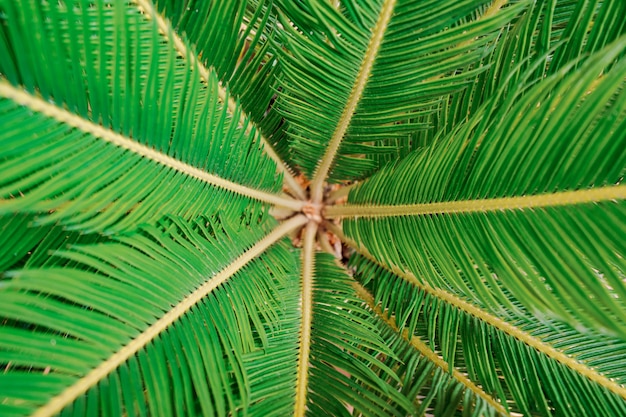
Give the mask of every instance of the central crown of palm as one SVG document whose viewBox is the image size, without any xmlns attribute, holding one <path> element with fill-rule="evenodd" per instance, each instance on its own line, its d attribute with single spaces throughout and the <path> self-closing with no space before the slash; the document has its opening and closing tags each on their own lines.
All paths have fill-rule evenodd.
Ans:
<svg viewBox="0 0 626 417">
<path fill-rule="evenodd" d="M 367 416 L 442 415 L 626 415 L 626 224 L 626 153 L 626 72 L 625 1 L 579 1 L 255 0 L 243 1 L 28 1 L 0 0 L 0 270 L 0 415 L 297 415 Z"/>
</svg>

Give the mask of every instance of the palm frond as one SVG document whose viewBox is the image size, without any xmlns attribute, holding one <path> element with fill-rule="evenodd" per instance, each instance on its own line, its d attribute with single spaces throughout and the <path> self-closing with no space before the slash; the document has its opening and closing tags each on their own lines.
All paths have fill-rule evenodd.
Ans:
<svg viewBox="0 0 626 417">
<path fill-rule="evenodd" d="M 533 312 L 625 337 L 624 274 L 622 230 L 614 220 L 624 215 L 625 188 L 620 183 L 626 168 L 626 159 L 622 151 L 626 143 L 626 96 L 624 92 L 624 62 L 612 63 L 624 50 L 626 40 L 622 38 L 593 56 L 582 66 L 568 74 L 566 68 L 515 102 L 508 101 L 460 128 L 439 144 L 427 150 L 413 154 L 399 164 L 387 168 L 353 191 L 349 200 L 358 204 L 361 220 L 344 222 L 347 234 L 360 241 L 380 260 L 409 270 L 433 286 L 459 293 L 497 312 L 513 307 L 504 292 L 508 292 Z M 333 207 L 326 213 L 354 216 L 354 207 Z M 398 242 L 392 248 L 379 242 Z M 518 162 L 504 165 L 504 160 Z M 554 141 L 555 136 L 568 140 Z"/>
<path fill-rule="evenodd" d="M 72 268 L 56 266 L 24 269 L 5 273 L 0 294 L 4 325 L 0 330 L 3 368 L 2 386 L 19 387 L 16 391 L 3 391 L 3 415 L 36 411 L 41 415 L 53 414 L 69 406 L 72 414 L 89 413 L 95 405 L 106 415 L 133 414 L 146 407 L 150 412 L 227 414 L 229 410 L 247 407 L 251 400 L 245 367 L 245 355 L 267 346 L 274 332 L 283 332 L 280 323 L 286 319 L 286 329 L 293 328 L 297 317 L 283 313 L 283 296 L 293 292 L 293 285 L 286 281 L 294 269 L 295 257 L 280 245 L 257 260 L 248 262 L 302 221 L 294 219 L 287 227 L 260 238 L 273 222 L 245 224 L 232 215 L 219 218 L 199 218 L 192 223 L 173 217 L 154 227 L 144 227 L 141 233 L 100 244 L 74 247 L 57 254 L 80 264 Z M 170 398 L 171 384 L 182 384 L 183 394 Z M 41 388 L 35 392 L 19 391 L 25 382 Z M 294 379 L 295 371 L 276 380 Z M 292 356 L 296 353 L 280 350 L 277 354 Z M 176 361 L 177 366 L 167 367 L 167 361 Z M 119 396 L 119 383 L 127 387 Z M 260 242 L 246 250 L 255 240 Z"/>
<path fill-rule="evenodd" d="M 283 173 L 286 184 L 294 194 L 301 198 L 305 197 L 302 189 L 292 176 L 292 167 L 288 166 L 288 151 L 284 137 L 285 122 L 272 105 L 276 97 L 277 82 L 280 77 L 271 43 L 275 19 L 271 1 L 261 0 L 252 4 L 245 1 L 222 2 L 218 1 L 157 1 L 155 7 L 171 22 L 176 32 L 188 38 L 187 42 L 180 40 L 181 49 L 187 50 L 191 47 L 205 66 L 215 70 L 219 78 L 241 101 L 241 105 L 246 112 L 241 114 L 242 124 L 247 124 L 248 114 L 262 133 L 261 140 L 265 150 Z M 231 109 L 235 109 L 240 105 L 231 97 L 226 100 Z M 151 3 L 145 1 L 139 1 L 147 9 L 152 9 Z M 206 22 L 220 22 L 220 25 L 207 25 Z"/>
<path fill-rule="evenodd" d="M 180 59 L 153 22 L 135 8 L 120 2 L 111 7 L 85 3 L 77 12 L 62 4 L 35 4 L 22 8 L 10 3 L 3 7 L 9 23 L 2 38 L 9 53 L 0 70 L 8 79 L 1 84 L 3 130 L 1 144 L 3 212 L 26 210 L 33 212 L 56 211 L 47 221 L 63 218 L 69 223 L 102 230 L 124 221 L 118 228 L 158 218 L 164 214 L 191 216 L 234 193 L 254 195 L 256 189 L 270 195 L 279 193 L 280 178 L 272 161 L 264 155 L 256 135 L 240 125 L 238 114 L 231 114 L 218 100 L 218 80 L 213 72 L 203 84 L 193 60 Z M 182 194 L 207 196 L 201 202 L 184 199 Z M 118 146 L 133 151 L 136 155 L 126 157 Z M 21 48 L 31 51 L 28 60 L 22 59 Z M 42 21 L 38 16 L 44 13 L 53 17 Z M 64 77 L 69 83 L 59 84 L 54 81 Z M 30 36 L 34 26 L 41 36 Z M 251 171 L 239 170 L 242 165 L 250 166 Z M 248 205 L 248 198 L 235 200 Z M 87 163 L 92 171 L 81 169 Z"/>
<path fill-rule="evenodd" d="M 399 416 L 612 416 L 626 415 L 626 203 L 626 27 L 624 2 L 599 0 L 133 0 L 0 1 L 0 416 L 71 416 Z"/>
<path fill-rule="evenodd" d="M 396 387 L 409 398 L 413 398 L 418 408 L 417 416 L 429 413 L 436 415 L 451 415 L 458 413 L 464 415 L 480 416 L 507 415 L 505 407 L 461 372 L 453 367 L 449 366 L 440 356 L 417 336 L 411 334 L 406 330 L 402 330 L 398 327 L 394 317 L 390 317 L 377 306 L 374 297 L 358 283 L 353 283 L 359 296 L 376 312 L 381 322 L 379 332 L 398 359 L 391 357 L 387 359 L 402 381 Z"/>
<path fill-rule="evenodd" d="M 484 68 L 465 89 L 451 94 L 439 102 L 437 109 L 421 116 L 415 121 L 429 125 L 429 129 L 422 129 L 412 133 L 409 141 L 391 141 L 391 145 L 398 147 L 398 156 L 402 158 L 412 151 L 425 146 L 448 134 L 457 126 L 464 123 L 473 116 L 488 102 L 496 106 L 509 94 L 521 96 L 533 85 L 543 80 L 547 76 L 572 65 L 579 65 L 587 59 L 590 53 L 596 52 L 618 38 L 623 32 L 623 4 L 612 2 L 587 3 L 574 1 L 541 0 L 532 3 L 518 18 L 502 28 L 497 41 L 478 66 Z M 397 159 L 396 155 L 383 155 L 379 156 L 380 164 L 392 162 Z M 572 54 L 572 31 L 577 31 L 574 42 L 584 47 L 577 48 L 578 54 Z M 593 23 L 590 30 L 585 30 L 582 21 L 588 21 L 591 16 Z M 477 65 L 470 66 L 464 71 L 469 71 Z M 570 52 L 563 54 L 565 48 L 570 48 Z"/>
<path fill-rule="evenodd" d="M 506 7 L 483 18 L 458 24 L 484 2 L 429 2 L 425 4 L 405 1 L 367 2 L 347 2 L 337 10 L 330 2 L 281 3 L 281 9 L 291 21 L 284 23 L 284 51 L 280 60 L 285 76 L 279 102 L 285 117 L 293 126 L 292 137 L 295 160 L 307 175 L 323 179 L 327 170 L 331 181 L 359 178 L 368 175 L 375 167 L 375 154 L 394 152 L 389 146 L 374 146 L 389 138 L 408 139 L 409 133 L 425 126 L 410 123 L 423 112 L 431 111 L 441 95 L 465 87 L 477 72 L 455 73 L 483 57 L 499 30 L 522 10 L 521 6 Z M 307 31 L 306 27 L 315 25 L 315 31 Z M 408 61 L 420 65 L 406 65 Z"/>
<path fill-rule="evenodd" d="M 382 362 L 380 357 L 395 357 L 378 334 L 378 330 L 372 313 L 364 307 L 350 284 L 350 277 L 336 265 L 334 259 L 329 254 L 317 254 L 315 262 L 315 275 L 313 285 L 313 306 L 310 356 L 308 360 L 308 380 L 307 409 L 313 415 L 327 415 L 331 416 L 351 415 L 347 407 L 352 407 L 360 415 L 373 417 L 383 415 L 403 416 L 412 413 L 414 408 L 410 399 L 400 393 L 382 377 L 376 374 L 375 370 L 380 370 L 389 378 L 395 382 L 399 381 L 393 370 Z"/>
<path fill-rule="evenodd" d="M 519 316 L 510 313 L 502 318 L 518 331 L 506 332 L 486 320 L 449 303 L 432 292 L 423 290 L 362 256 L 357 256 L 350 261 L 355 270 L 355 278 L 371 290 L 374 303 L 397 324 L 399 333 L 406 331 L 410 337 L 418 337 L 434 351 L 439 352 L 449 367 L 481 385 L 486 392 L 494 396 L 508 412 L 520 412 L 526 415 L 620 415 L 626 411 L 623 400 L 626 391 L 612 381 L 623 382 L 624 375 L 621 368 L 626 358 L 623 353 L 626 346 L 623 341 L 595 334 L 589 336 L 555 322 L 539 323 L 529 313 Z M 552 349 L 562 352 L 565 357 L 574 358 L 575 367 L 552 354 Z M 526 344 L 528 339 L 534 339 L 538 342 L 532 347 Z"/>
</svg>

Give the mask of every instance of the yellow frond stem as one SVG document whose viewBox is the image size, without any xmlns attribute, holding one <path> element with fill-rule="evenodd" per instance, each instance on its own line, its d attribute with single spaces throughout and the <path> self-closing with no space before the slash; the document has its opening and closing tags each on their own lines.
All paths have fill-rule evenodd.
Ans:
<svg viewBox="0 0 626 417">
<path fill-rule="evenodd" d="M 114 145 L 125 149 L 189 176 L 240 195 L 282 207 L 298 211 L 303 207 L 304 203 L 294 199 L 250 188 L 208 173 L 178 160 L 95 123 L 85 119 L 58 106 L 17 88 L 6 82 L 0 80 L 0 97 L 5 97 L 23 106 L 99 138 Z"/>
<path fill-rule="evenodd" d="M 309 359 L 310 355 L 312 314 L 313 306 L 313 283 L 315 271 L 315 239 L 318 226 L 316 222 L 310 221 L 305 228 L 304 236 L 302 262 L 301 324 L 297 373 L 296 396 L 294 417 L 303 417 L 306 412 L 306 406 L 308 387 Z"/>
<path fill-rule="evenodd" d="M 307 222 L 307 218 L 300 214 L 281 224 L 275 229 L 214 276 L 210 278 L 200 287 L 175 306 L 138 336 L 86 375 L 78 380 L 72 385 L 35 412 L 31 417 L 47 417 L 55 415 L 81 395 L 86 392 L 132 356 L 142 349 L 211 292 L 229 279 L 248 263 L 290 232 L 300 227 Z"/>
<path fill-rule="evenodd" d="M 564 191 L 547 194 L 487 199 L 441 202 L 417 204 L 381 205 L 353 205 L 349 204 L 324 207 L 323 214 L 325 218 L 387 217 L 421 215 L 444 214 L 459 214 L 513 210 L 520 210 L 594 203 L 606 201 L 614 201 L 626 199 L 626 185 L 614 185 L 608 186 L 570 191 Z"/>
<path fill-rule="evenodd" d="M 593 382 L 626 400 L 626 388 L 599 373 L 587 365 L 572 358 L 536 337 L 470 303 L 444 290 L 432 287 L 427 283 L 419 281 L 412 273 L 407 272 L 396 266 L 389 267 L 381 263 L 365 248 L 343 234 L 342 230 L 337 226 L 327 222 L 326 227 L 342 239 L 342 241 L 373 262 L 390 271 L 412 284 L 421 290 L 466 313 L 471 315 L 533 348 L 539 352 L 564 365 Z"/>
</svg>

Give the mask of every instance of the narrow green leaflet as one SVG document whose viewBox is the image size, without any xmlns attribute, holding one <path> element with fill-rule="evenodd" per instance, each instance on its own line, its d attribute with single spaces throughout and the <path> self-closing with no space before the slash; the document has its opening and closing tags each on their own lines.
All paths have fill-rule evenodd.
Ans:
<svg viewBox="0 0 626 417">
<path fill-rule="evenodd" d="M 245 409 L 253 403 L 262 403 L 281 392 L 251 393 L 251 388 L 268 383 L 264 378 L 254 374 L 254 365 L 248 358 L 267 346 L 269 357 L 280 358 L 273 367 L 266 364 L 266 372 L 277 373 L 272 379 L 276 384 L 288 387 L 295 377 L 295 368 L 283 362 L 296 354 L 296 343 L 289 350 L 283 333 L 297 328 L 298 318 L 285 309 L 290 303 L 284 299 L 299 289 L 288 279 L 297 273 L 296 256 L 281 244 L 250 264 L 242 264 L 222 278 L 226 282 L 184 309 L 177 306 L 198 288 L 211 285 L 212 277 L 221 272 L 272 226 L 274 221 L 242 223 L 231 216 L 210 218 L 202 217 L 190 222 L 177 218 L 167 219 L 130 237 L 121 237 L 102 244 L 75 246 L 56 255 L 75 262 L 74 266 L 60 265 L 7 272 L 0 283 L 0 313 L 3 318 L 0 347 L 4 370 L 0 377 L 1 415 L 18 415 L 39 410 L 42 416 L 63 410 L 63 415 L 119 415 L 143 413 L 228 415 L 231 410 Z M 149 337 L 153 327 L 172 314 L 179 317 Z M 90 379 L 92 369 L 108 365 L 109 369 Z M 29 386 L 38 386 L 37 390 L 24 389 Z"/>
<path fill-rule="evenodd" d="M 298 335 L 301 319 L 299 307 L 300 284 L 298 286 L 299 268 L 292 249 L 271 252 L 266 259 L 270 262 L 279 262 L 285 269 L 277 270 L 272 265 L 268 268 L 275 270 L 275 280 L 285 287 L 276 296 L 276 317 L 265 324 L 268 342 L 262 348 L 251 351 L 243 356 L 243 364 L 249 385 L 249 401 L 248 412 L 250 416 L 272 416 L 279 417 L 292 414 L 294 407 L 294 387 L 296 383 L 296 370 L 298 351 Z M 259 303 L 265 303 L 256 290 L 249 293 Z M 239 302 L 244 303 L 249 302 L 240 297 Z M 279 258 L 275 260 L 273 253 Z"/>
<path fill-rule="evenodd" d="M 133 4 L 76 2 L 71 4 L 41 3 L 20 6 L 7 1 L 1 5 L 5 17 L 0 42 L 7 53 L 0 66 L 0 118 L 3 128 L 0 138 L 0 168 L 4 173 L 0 185 L 0 211 L 7 214 L 16 210 L 34 212 L 55 211 L 46 221 L 62 218 L 70 224 L 88 229 L 125 229 L 143 221 L 153 221 L 165 214 L 189 216 L 219 209 L 218 203 L 230 195 L 242 211 L 251 201 L 232 195 L 239 194 L 264 201 L 280 191 L 280 178 L 272 161 L 264 155 L 255 132 L 240 124 L 239 109 L 233 115 L 218 99 L 221 87 L 214 73 L 202 80 L 197 62 L 189 56 L 178 56 L 171 34 L 158 32 L 157 24 Z M 195 200 L 184 197 L 189 195 L 203 196 Z"/>
<path fill-rule="evenodd" d="M 383 169 L 351 194 L 349 201 L 359 206 L 334 207 L 327 214 L 360 218 L 343 223 L 347 234 L 367 247 L 374 256 L 388 264 L 406 268 L 431 285 L 459 294 L 496 312 L 516 308 L 509 300 L 508 293 L 539 317 L 544 315 L 626 338 L 626 314 L 624 276 L 624 224 L 616 219 L 624 218 L 626 189 L 621 183 L 626 169 L 626 125 L 625 62 L 613 62 L 626 48 L 626 39 L 620 38 L 574 71 L 563 70 L 528 92 L 522 99 L 480 112 L 475 119 L 457 129 L 435 146 L 411 155 L 400 163 Z"/>
<path fill-rule="evenodd" d="M 351 259 L 351 265 L 356 269 L 355 277 L 373 293 L 373 300 L 386 315 L 394 318 L 400 332 L 405 331 L 412 337 L 418 337 L 433 350 L 439 353 L 451 369 L 466 375 L 494 398 L 508 412 L 520 412 L 526 415 L 548 415 L 554 412 L 558 415 L 620 415 L 626 412 L 623 397 L 626 391 L 618 387 L 625 381 L 623 352 L 626 345 L 623 341 L 596 334 L 586 335 L 556 322 L 539 323 L 527 313 L 518 317 L 512 313 L 503 317 L 511 326 L 503 327 L 487 315 L 477 316 L 457 305 L 452 304 L 438 292 L 418 287 L 415 283 L 396 275 L 362 256 Z M 527 345 L 528 338 L 533 339 L 534 346 Z M 569 358 L 575 358 L 575 368 Z"/>
<path fill-rule="evenodd" d="M 27 234 L 26 231 L 34 221 L 34 216 L 20 213 L 19 214 L 0 216 L 0 270 L 12 269 L 17 265 L 24 264 L 24 259 L 35 246 L 48 235 L 52 228 L 48 226 L 40 228 L 31 228 Z M 14 239 L 15 234 L 24 238 L 15 241 Z"/>
<path fill-rule="evenodd" d="M 331 182 L 368 176 L 377 166 L 377 155 L 397 152 L 389 140 L 408 141 L 411 132 L 428 126 L 414 122 L 425 112 L 432 112 L 443 95 L 466 87 L 480 68 L 468 72 L 458 71 L 489 53 L 490 43 L 504 26 L 522 10 L 523 5 L 490 9 L 482 18 L 468 19 L 487 2 L 464 1 L 432 2 L 393 1 L 346 1 L 335 10 L 332 1 L 281 2 L 281 9 L 294 23 L 283 22 L 284 29 L 282 42 L 285 46 L 280 61 L 285 76 L 279 102 L 280 110 L 293 127 L 291 133 L 294 159 L 308 176 L 318 175 L 323 181 L 328 171 Z"/>
<path fill-rule="evenodd" d="M 554 68 L 559 68 L 564 64 L 581 56 L 598 50 L 626 33 L 626 28 L 623 17 L 626 10 L 626 4 L 618 2 L 594 0 L 589 2 L 571 1 L 557 2 L 553 7 L 552 16 L 548 15 L 553 21 L 555 35 L 560 36 L 568 41 L 558 48 L 553 58 Z M 552 68 L 549 72 L 555 72 Z"/>
<path fill-rule="evenodd" d="M 464 123 L 490 101 L 492 106 L 497 106 L 509 94 L 522 96 L 527 89 L 547 76 L 578 62 L 589 53 L 596 52 L 626 33 L 623 16 L 626 5 L 622 2 L 590 2 L 539 0 L 531 3 L 526 10 L 508 25 L 501 27 L 499 37 L 478 64 L 472 64 L 463 70 L 467 72 L 477 67 L 483 69 L 467 87 L 440 100 L 437 109 L 417 118 L 415 122 L 427 124 L 429 128 L 412 132 L 409 141 L 396 141 L 399 157 L 403 158 L 411 151 L 427 145 L 450 132 L 457 126 Z M 379 160 L 392 163 L 397 157 L 380 155 Z M 584 23 L 591 17 L 594 22 L 589 32 Z M 572 49 L 574 43 L 583 47 Z M 558 60 L 556 56 L 568 56 Z"/>
</svg>

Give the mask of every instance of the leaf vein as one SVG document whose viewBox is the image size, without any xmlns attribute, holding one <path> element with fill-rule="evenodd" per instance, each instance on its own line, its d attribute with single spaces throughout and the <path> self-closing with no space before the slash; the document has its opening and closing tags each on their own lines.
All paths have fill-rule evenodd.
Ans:
<svg viewBox="0 0 626 417">
<path fill-rule="evenodd" d="M 251 188 L 242 185 L 211 174 L 164 154 L 104 127 L 87 120 L 60 107 L 12 86 L 5 82 L 0 82 L 0 95 L 32 110 L 38 112 L 103 140 L 114 145 L 125 149 L 192 177 L 213 185 L 253 199 L 298 211 L 300 210 L 304 203 L 293 199 Z"/>
<path fill-rule="evenodd" d="M 599 373 L 593 369 L 558 350 L 540 339 L 470 303 L 446 291 L 421 282 L 411 273 L 404 271 L 396 266 L 390 267 L 380 262 L 365 248 L 343 234 L 339 227 L 327 221 L 326 227 L 339 237 L 346 244 L 371 261 L 397 275 L 421 290 L 471 315 L 533 348 L 576 372 L 626 400 L 626 388 Z"/>
<path fill-rule="evenodd" d="M 462 214 L 480 212 L 488 212 L 510 210 L 519 210 L 539 208 L 564 206 L 622 200 L 626 198 L 626 185 L 614 185 L 608 186 L 570 191 L 564 191 L 546 194 L 498 198 L 440 202 L 416 204 L 380 205 L 354 205 L 350 204 L 325 207 L 324 214 L 325 218 L 366 217 L 388 217 L 418 215 L 449 214 Z"/>
<path fill-rule="evenodd" d="M 307 218 L 300 214 L 281 224 L 240 256 L 175 306 L 138 336 L 132 340 L 121 349 L 102 363 L 35 412 L 31 417 L 47 417 L 57 414 L 65 407 L 100 381 L 143 348 L 216 288 L 224 283 L 248 263 L 290 232 L 306 223 Z"/>
</svg>

